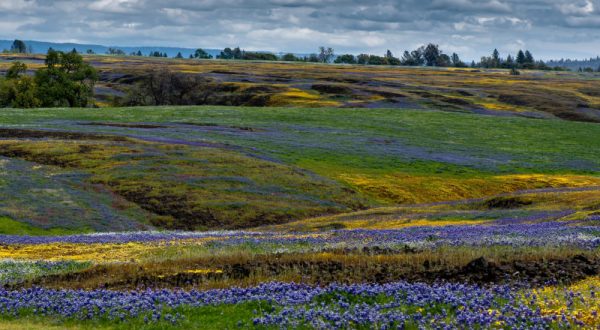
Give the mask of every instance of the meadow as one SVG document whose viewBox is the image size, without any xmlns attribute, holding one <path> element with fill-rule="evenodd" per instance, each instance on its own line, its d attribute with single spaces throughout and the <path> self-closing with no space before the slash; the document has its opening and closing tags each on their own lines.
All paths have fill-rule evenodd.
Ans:
<svg viewBox="0 0 600 330">
<path fill-rule="evenodd" d="M 122 89 L 124 76 L 156 61 L 182 70 L 209 74 L 221 84 L 259 84 L 272 106 L 216 106 L 108 107 L 80 109 L 1 109 L 0 117 L 0 329 L 248 329 L 348 329 L 488 329 L 597 329 L 600 325 L 600 226 L 600 127 L 595 119 L 597 78 L 587 74 L 526 72 L 515 78 L 504 71 L 448 70 L 279 63 L 159 60 L 94 56 L 85 58 L 115 79 L 110 88 Z M 394 92 L 397 102 L 376 100 L 371 93 Z M 515 92 L 522 94 L 521 104 L 510 101 Z M 316 88 L 325 78 L 338 79 Z"/>
</svg>

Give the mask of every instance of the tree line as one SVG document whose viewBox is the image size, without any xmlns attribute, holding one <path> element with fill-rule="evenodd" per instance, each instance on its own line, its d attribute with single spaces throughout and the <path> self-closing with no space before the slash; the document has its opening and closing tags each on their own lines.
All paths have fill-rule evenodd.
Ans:
<svg viewBox="0 0 600 330">
<path fill-rule="evenodd" d="M 271 53 L 265 52 L 246 51 L 238 47 L 233 48 L 227 47 L 214 57 L 218 59 L 229 60 L 246 60 L 279 61 L 325 63 L 375 65 L 408 66 L 455 67 L 490 68 L 500 68 L 514 70 L 518 69 L 557 70 L 566 70 L 565 66 L 557 65 L 548 65 L 540 60 L 535 60 L 530 50 L 519 50 L 514 56 L 509 54 L 505 58 L 501 56 L 498 50 L 494 49 L 491 55 L 481 57 L 479 62 L 472 61 L 469 65 L 462 61 L 459 55 L 455 53 L 449 54 L 444 53 L 437 44 L 430 43 L 411 51 L 406 51 L 397 58 L 389 49 L 383 56 L 363 53 L 358 55 L 348 54 L 337 55 L 331 47 L 319 47 L 318 52 L 304 56 L 298 56 L 292 53 L 283 54 L 279 56 Z M 30 49 L 22 40 L 15 40 L 10 51 L 14 53 L 27 53 Z M 209 54 L 205 49 L 197 48 L 194 53 L 189 55 L 189 59 L 212 59 L 213 55 Z M 106 55 L 113 55 L 122 56 L 127 55 L 123 50 L 111 47 L 106 51 Z M 146 56 L 165 58 L 169 57 L 166 52 L 152 51 Z M 144 56 L 140 50 L 127 54 L 131 56 Z M 180 51 L 174 58 L 183 59 L 183 55 Z M 94 54 L 94 50 L 88 49 L 86 54 Z M 589 68 L 580 69 L 580 71 L 595 71 Z M 557 64 L 551 60 L 551 64 Z M 74 48 L 72 52 L 77 52 Z"/>
</svg>

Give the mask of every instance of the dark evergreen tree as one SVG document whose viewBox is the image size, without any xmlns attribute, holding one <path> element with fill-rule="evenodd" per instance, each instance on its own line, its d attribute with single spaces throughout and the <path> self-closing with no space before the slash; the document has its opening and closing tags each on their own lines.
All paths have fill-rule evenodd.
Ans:
<svg viewBox="0 0 600 330">
<path fill-rule="evenodd" d="M 499 51 L 496 49 L 495 48 L 492 54 L 492 67 L 496 68 L 500 67 L 501 62 L 500 57 Z"/>
<path fill-rule="evenodd" d="M 516 60 L 517 65 L 521 66 L 525 64 L 526 62 L 525 53 L 521 50 L 520 49 L 517 55 Z"/>
<path fill-rule="evenodd" d="M 13 53 L 27 53 L 27 46 L 24 41 L 16 39 L 16 40 L 13 41 L 10 52 L 11 51 Z"/>
</svg>

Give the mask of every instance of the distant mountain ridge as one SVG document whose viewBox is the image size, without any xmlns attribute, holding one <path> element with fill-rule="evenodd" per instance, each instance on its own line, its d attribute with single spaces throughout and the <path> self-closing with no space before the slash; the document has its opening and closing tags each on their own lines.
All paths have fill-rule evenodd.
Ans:
<svg viewBox="0 0 600 330">
<path fill-rule="evenodd" d="M 547 61 L 546 64 L 550 66 L 555 66 L 564 67 L 569 69 L 573 71 L 576 71 L 580 69 L 592 68 L 594 70 L 600 70 L 600 56 L 595 57 L 597 58 L 593 58 L 581 60 L 575 60 L 567 59 L 555 60 Z"/>
<path fill-rule="evenodd" d="M 181 53 L 183 57 L 187 58 L 195 52 L 196 48 L 165 47 L 157 46 L 142 46 L 138 47 L 124 46 L 108 46 L 92 44 L 66 43 L 59 43 L 38 41 L 24 40 L 27 46 L 31 48 L 31 52 L 37 54 L 45 54 L 49 48 L 60 51 L 70 51 L 74 48 L 80 53 L 85 53 L 89 48 L 97 54 L 106 54 L 109 48 L 121 49 L 127 54 L 140 51 L 144 56 L 148 56 L 149 53 L 157 51 L 162 53 L 166 53 L 169 57 L 174 57 L 179 53 Z M 13 42 L 13 40 L 0 40 L 0 51 L 6 49 L 10 49 Z M 214 57 L 220 54 L 222 49 L 218 49 L 202 48 L 208 53 Z M 276 55 L 281 55 L 284 53 L 273 53 Z M 305 54 L 294 54 L 304 56 Z"/>
</svg>

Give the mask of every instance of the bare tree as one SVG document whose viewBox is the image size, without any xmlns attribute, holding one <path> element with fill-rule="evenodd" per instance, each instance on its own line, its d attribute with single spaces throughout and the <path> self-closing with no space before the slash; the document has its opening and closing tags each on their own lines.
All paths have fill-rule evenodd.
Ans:
<svg viewBox="0 0 600 330">
<path fill-rule="evenodd" d="M 334 57 L 334 52 L 333 48 L 330 47 L 326 48 L 322 46 L 320 47 L 319 48 L 319 53 L 318 57 L 320 62 L 324 63 L 328 63 L 332 61 Z"/>
</svg>

